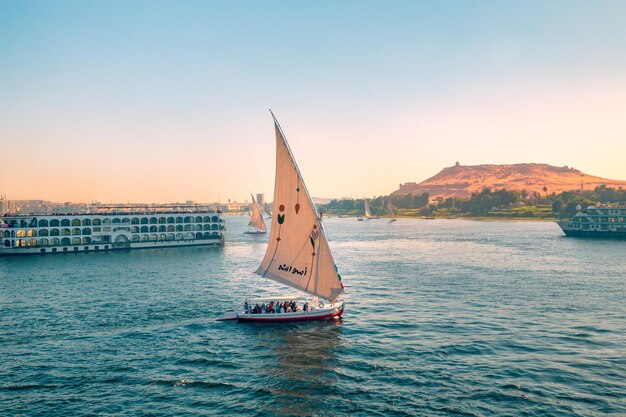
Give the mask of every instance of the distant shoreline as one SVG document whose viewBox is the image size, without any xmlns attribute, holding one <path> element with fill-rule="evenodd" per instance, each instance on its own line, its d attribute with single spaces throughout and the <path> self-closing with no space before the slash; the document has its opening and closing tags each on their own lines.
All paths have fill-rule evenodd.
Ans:
<svg viewBox="0 0 626 417">
<path fill-rule="evenodd" d="M 460 220 L 487 221 L 546 221 L 553 222 L 557 221 L 557 217 L 510 217 L 488 216 L 434 216 L 430 217 L 424 216 L 407 216 L 397 215 L 395 219 L 411 219 L 434 220 Z M 339 218 L 339 215 L 326 215 L 325 213 L 324 218 Z M 343 218 L 356 219 L 363 216 L 348 216 Z M 389 217 L 380 217 L 380 219 L 374 219 L 377 220 L 387 220 L 392 219 Z M 363 219 L 367 221 L 369 220 Z"/>
</svg>

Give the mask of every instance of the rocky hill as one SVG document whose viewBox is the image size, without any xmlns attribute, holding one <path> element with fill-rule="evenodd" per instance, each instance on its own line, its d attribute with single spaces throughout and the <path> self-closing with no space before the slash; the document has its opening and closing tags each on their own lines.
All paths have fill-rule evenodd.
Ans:
<svg viewBox="0 0 626 417">
<path fill-rule="evenodd" d="M 568 167 L 558 167 L 546 164 L 528 163 L 504 165 L 484 165 L 464 166 L 457 163 L 453 166 L 445 168 L 434 176 L 420 183 L 411 182 L 400 185 L 398 190 L 392 193 L 395 195 L 429 193 L 431 199 L 439 197 L 460 197 L 464 198 L 468 197 L 474 192 L 480 191 L 484 188 L 514 190 L 518 191 L 525 190 L 531 195 L 534 191 L 545 195 L 544 186 L 548 193 L 580 189 L 582 185 L 586 189 L 592 189 L 599 185 L 616 188 L 621 187 L 626 188 L 626 181 L 607 179 L 586 174 L 576 169 Z"/>
</svg>

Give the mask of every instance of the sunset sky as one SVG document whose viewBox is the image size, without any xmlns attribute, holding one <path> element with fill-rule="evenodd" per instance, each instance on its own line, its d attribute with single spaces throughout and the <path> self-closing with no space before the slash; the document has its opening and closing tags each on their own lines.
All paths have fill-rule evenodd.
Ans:
<svg viewBox="0 0 626 417">
<path fill-rule="evenodd" d="M 272 194 L 274 177 L 274 134 L 269 107 L 280 120 L 312 195 L 321 197 L 357 197 L 389 194 L 403 182 L 424 180 L 458 161 L 462 164 L 537 162 L 572 166 L 595 176 L 626 180 L 626 1 L 372 1 L 52 1 L 4 0 L 0 4 L 0 192 L 12 199 L 33 199 L 116 202 L 218 201 L 249 199 L 250 192 Z"/>
</svg>

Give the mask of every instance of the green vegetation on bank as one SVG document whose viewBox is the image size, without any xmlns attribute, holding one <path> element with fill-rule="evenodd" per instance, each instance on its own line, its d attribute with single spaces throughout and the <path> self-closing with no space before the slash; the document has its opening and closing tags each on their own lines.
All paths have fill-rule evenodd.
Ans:
<svg viewBox="0 0 626 417">
<path fill-rule="evenodd" d="M 410 217 L 425 216 L 448 217 L 528 218 L 541 219 L 568 218 L 574 215 L 579 204 L 582 208 L 599 203 L 626 203 L 626 190 L 599 186 L 593 190 L 583 191 L 568 191 L 557 194 L 553 193 L 549 194 L 549 190 L 545 186 L 542 194 L 536 192 L 530 193 L 525 190 L 519 191 L 509 191 L 502 189 L 494 191 L 488 188 L 472 194 L 470 198 L 449 198 L 430 203 L 428 192 L 416 195 L 409 194 L 400 196 L 381 196 L 368 200 L 373 215 L 383 216 L 387 214 L 387 204 L 390 199 L 397 215 Z M 356 216 L 363 215 L 364 205 L 363 199 L 340 199 L 320 206 L 320 210 L 327 214 Z"/>
</svg>

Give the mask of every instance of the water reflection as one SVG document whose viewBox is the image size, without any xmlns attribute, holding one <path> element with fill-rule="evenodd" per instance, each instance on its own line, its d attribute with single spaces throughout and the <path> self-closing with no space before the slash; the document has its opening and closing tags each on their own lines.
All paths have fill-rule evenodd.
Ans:
<svg viewBox="0 0 626 417">
<path fill-rule="evenodd" d="M 325 322 L 303 323 L 284 325 L 254 325 L 254 330 L 268 342 L 268 360 L 263 361 L 262 371 L 265 376 L 269 395 L 268 400 L 261 403 L 261 409 L 275 415 L 312 415 L 328 409 L 330 397 L 337 394 L 337 377 L 335 371 L 338 351 L 342 346 L 342 329 L 341 320 Z"/>
</svg>

